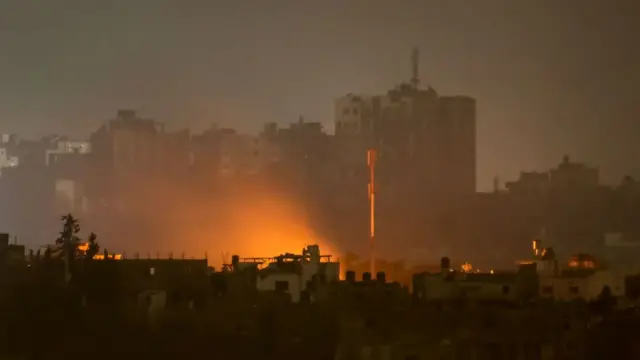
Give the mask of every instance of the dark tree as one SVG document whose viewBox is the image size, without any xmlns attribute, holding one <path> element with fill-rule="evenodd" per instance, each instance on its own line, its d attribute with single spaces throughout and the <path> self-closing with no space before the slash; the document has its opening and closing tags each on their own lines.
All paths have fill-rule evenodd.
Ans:
<svg viewBox="0 0 640 360">
<path fill-rule="evenodd" d="M 612 293 L 610 286 L 604 286 L 601 292 L 598 296 L 596 300 L 592 303 L 592 307 L 593 311 L 600 315 L 606 315 L 610 314 L 615 307 L 617 303 L 616 299 Z"/>
<path fill-rule="evenodd" d="M 94 256 L 98 254 L 100 250 L 100 247 L 96 239 L 97 239 L 97 235 L 96 234 L 92 232 L 89 236 L 88 242 L 88 246 L 87 250 L 85 254 L 85 259 L 91 260 Z"/>
<path fill-rule="evenodd" d="M 60 246 L 61 255 L 65 265 L 65 281 L 69 281 L 73 270 L 75 261 L 78 255 L 78 245 L 80 244 L 81 240 L 78 235 L 80 231 L 80 227 L 77 219 L 74 218 L 72 214 L 67 214 L 60 219 L 63 221 L 63 228 L 56 240 L 56 244 Z"/>
<path fill-rule="evenodd" d="M 63 228 L 56 240 L 56 244 L 61 246 L 61 250 L 63 254 L 67 257 L 71 257 L 75 259 L 75 257 L 78 253 L 77 248 L 81 241 L 78 235 L 80 231 L 79 221 L 73 217 L 71 213 L 61 217 L 61 219 L 63 222 Z"/>
<path fill-rule="evenodd" d="M 52 256 L 52 252 L 51 247 L 47 246 L 44 253 L 44 259 L 48 261 L 51 260 Z"/>
</svg>

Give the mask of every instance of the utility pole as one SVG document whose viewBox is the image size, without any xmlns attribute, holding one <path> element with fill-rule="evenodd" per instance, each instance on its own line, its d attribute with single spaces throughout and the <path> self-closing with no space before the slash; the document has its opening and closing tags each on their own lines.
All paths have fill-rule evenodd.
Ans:
<svg viewBox="0 0 640 360">
<path fill-rule="evenodd" d="M 369 243 L 370 251 L 370 271 L 373 277 L 375 274 L 375 195 L 376 191 L 375 182 L 375 166 L 377 159 L 377 152 L 374 148 L 367 149 L 367 163 L 369 170 L 369 180 L 368 189 L 370 213 L 370 245 Z"/>
</svg>

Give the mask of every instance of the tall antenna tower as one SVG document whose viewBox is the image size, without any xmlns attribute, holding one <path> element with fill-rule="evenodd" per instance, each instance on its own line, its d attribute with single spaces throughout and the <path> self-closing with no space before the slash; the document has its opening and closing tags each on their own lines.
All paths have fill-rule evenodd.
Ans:
<svg viewBox="0 0 640 360">
<path fill-rule="evenodd" d="M 419 85 L 420 80 L 419 79 L 419 51 L 417 47 L 414 47 L 412 51 L 411 61 L 412 73 L 411 84 L 414 89 L 417 89 Z"/>
<path fill-rule="evenodd" d="M 370 271 L 372 275 L 375 274 L 375 195 L 376 191 L 375 182 L 375 166 L 377 159 L 377 153 L 375 149 L 371 148 L 367 150 L 367 164 L 369 168 L 370 178 L 368 188 L 370 207 Z"/>
</svg>

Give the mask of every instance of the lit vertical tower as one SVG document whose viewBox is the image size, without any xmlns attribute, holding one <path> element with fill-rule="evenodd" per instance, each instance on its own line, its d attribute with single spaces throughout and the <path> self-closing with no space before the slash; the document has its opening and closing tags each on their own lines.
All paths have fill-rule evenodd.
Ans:
<svg viewBox="0 0 640 360">
<path fill-rule="evenodd" d="M 373 276 L 375 273 L 375 195 L 376 191 L 375 182 L 375 166 L 377 158 L 377 153 L 375 149 L 371 148 L 367 150 L 367 164 L 369 168 L 369 173 L 370 177 L 368 187 L 368 191 L 370 206 L 370 271 Z"/>
</svg>

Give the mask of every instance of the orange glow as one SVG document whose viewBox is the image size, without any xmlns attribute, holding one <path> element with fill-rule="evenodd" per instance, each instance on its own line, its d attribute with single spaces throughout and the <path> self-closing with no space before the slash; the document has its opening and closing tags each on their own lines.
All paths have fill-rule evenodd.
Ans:
<svg viewBox="0 0 640 360">
<path fill-rule="evenodd" d="M 89 244 L 87 241 L 86 243 L 82 243 L 77 245 L 77 249 L 83 253 L 84 255 L 89 248 Z M 109 259 L 117 260 L 121 260 L 123 255 L 119 254 L 109 254 Z M 95 260 L 104 260 L 104 254 L 97 254 L 93 256 L 94 261 Z"/>
<path fill-rule="evenodd" d="M 579 254 L 572 257 L 567 266 L 574 268 L 593 269 L 597 267 L 596 261 L 597 260 L 590 255 L 586 254 Z"/>
<path fill-rule="evenodd" d="M 187 258 L 208 258 L 209 265 L 219 269 L 223 262 L 229 263 L 233 255 L 244 257 L 271 257 L 286 253 L 299 254 L 306 245 L 318 244 L 322 254 L 339 255 L 338 250 L 328 239 L 312 231 L 310 215 L 294 194 L 301 193 L 298 189 L 280 189 L 281 184 L 262 179 L 244 178 L 226 180 L 217 178 L 212 174 L 212 181 L 217 181 L 215 194 L 203 195 L 199 192 L 194 192 L 186 186 L 177 186 L 171 182 L 163 182 L 152 177 L 143 177 L 133 180 L 127 179 L 126 186 L 121 189 L 123 198 L 127 200 L 126 207 L 122 212 L 132 219 L 143 219 L 158 226 L 149 226 L 151 232 L 145 236 L 128 239 L 129 235 L 109 237 L 109 234 L 99 234 L 102 247 L 130 253 L 139 253 L 141 258 L 169 258 L 169 253 L 182 254 Z"/>
<path fill-rule="evenodd" d="M 120 260 L 122 259 L 122 255 L 120 254 L 109 254 L 109 259 L 112 260 Z M 102 254 L 97 254 L 92 258 L 95 260 L 104 260 L 104 255 Z"/>
<path fill-rule="evenodd" d="M 462 271 L 465 272 L 471 272 L 473 270 L 473 266 L 470 263 L 466 262 L 462 265 Z"/>
<path fill-rule="evenodd" d="M 595 264 L 593 261 L 589 260 L 583 260 L 581 261 L 573 259 L 569 262 L 568 266 L 574 268 L 582 268 L 591 269 L 595 268 Z"/>
<path fill-rule="evenodd" d="M 520 265 L 530 265 L 534 263 L 533 261 L 527 260 L 520 260 L 515 262 L 517 263 L 515 264 Z"/>
<path fill-rule="evenodd" d="M 532 248 L 535 256 L 539 256 L 540 254 L 541 249 L 540 248 L 540 240 L 536 239 L 532 241 Z"/>
<path fill-rule="evenodd" d="M 188 213 L 192 218 L 188 220 L 201 222 L 205 226 L 184 226 L 176 225 L 176 241 L 172 246 L 175 251 L 183 251 L 189 254 L 215 254 L 209 258 L 210 265 L 218 267 L 222 264 L 222 258 L 218 254 L 227 253 L 230 261 L 231 254 L 243 257 L 271 257 L 286 253 L 301 253 L 305 246 L 315 244 L 319 245 L 322 254 L 338 255 L 337 249 L 328 241 L 312 231 L 307 224 L 307 215 L 305 209 L 284 196 L 255 189 L 243 189 L 227 193 L 228 199 L 220 200 L 222 206 L 204 205 L 202 210 L 193 210 Z"/>
</svg>

